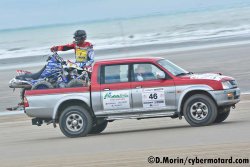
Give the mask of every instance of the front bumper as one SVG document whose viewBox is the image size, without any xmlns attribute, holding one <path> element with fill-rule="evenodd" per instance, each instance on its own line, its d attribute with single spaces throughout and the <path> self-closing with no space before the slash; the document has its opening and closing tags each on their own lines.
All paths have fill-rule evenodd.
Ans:
<svg viewBox="0 0 250 167">
<path fill-rule="evenodd" d="M 220 90 L 214 91 L 210 91 L 208 92 L 212 95 L 218 106 L 228 106 L 233 105 L 239 102 L 240 100 L 240 89 L 238 88 L 233 88 L 235 89 Z"/>
</svg>

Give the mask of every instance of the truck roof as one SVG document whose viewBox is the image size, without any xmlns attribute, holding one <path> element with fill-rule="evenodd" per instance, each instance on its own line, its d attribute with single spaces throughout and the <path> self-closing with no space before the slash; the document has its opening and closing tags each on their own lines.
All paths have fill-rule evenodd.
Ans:
<svg viewBox="0 0 250 167">
<path fill-rule="evenodd" d="M 139 62 L 154 62 L 158 60 L 163 59 L 162 57 L 132 57 L 130 58 L 120 58 L 112 59 L 100 60 L 96 61 L 96 64 L 104 64 L 108 63 L 109 64 L 124 63 Z"/>
</svg>

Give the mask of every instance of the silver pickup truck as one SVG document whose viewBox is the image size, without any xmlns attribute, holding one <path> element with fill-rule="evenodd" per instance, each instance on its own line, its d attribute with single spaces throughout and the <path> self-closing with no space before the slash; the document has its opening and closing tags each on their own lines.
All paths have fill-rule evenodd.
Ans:
<svg viewBox="0 0 250 167">
<path fill-rule="evenodd" d="M 63 134 L 68 137 L 78 137 L 100 133 L 107 127 L 108 122 L 123 119 L 141 119 L 162 117 L 181 118 L 184 116 L 187 122 L 192 126 L 204 126 L 224 121 L 229 115 L 231 107 L 234 108 L 236 103 L 240 102 L 240 91 L 235 80 L 230 77 L 212 73 L 198 74 L 194 74 L 179 67 L 166 59 L 153 57 L 149 58 L 128 58 L 104 61 L 99 61 L 94 64 L 91 79 L 91 85 L 86 87 L 34 90 L 26 91 L 24 100 L 25 112 L 28 116 L 33 117 L 32 124 L 39 126 L 44 123 L 53 123 L 55 128 L 58 123 Z"/>
</svg>

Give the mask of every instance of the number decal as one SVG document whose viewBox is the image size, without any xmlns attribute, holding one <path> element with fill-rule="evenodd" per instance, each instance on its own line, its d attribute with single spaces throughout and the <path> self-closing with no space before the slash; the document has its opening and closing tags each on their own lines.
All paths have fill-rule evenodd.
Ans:
<svg viewBox="0 0 250 167">
<path fill-rule="evenodd" d="M 147 88 L 142 90 L 142 99 L 143 107 L 146 108 L 156 108 L 165 107 L 165 95 L 164 88 Z"/>
<path fill-rule="evenodd" d="M 152 92 L 149 96 L 150 99 L 157 99 L 158 98 L 157 93 L 152 94 Z"/>
</svg>

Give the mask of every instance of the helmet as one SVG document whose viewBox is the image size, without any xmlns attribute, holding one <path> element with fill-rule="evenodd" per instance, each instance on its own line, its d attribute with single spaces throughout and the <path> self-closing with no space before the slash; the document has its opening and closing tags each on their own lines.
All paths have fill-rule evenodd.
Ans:
<svg viewBox="0 0 250 167">
<path fill-rule="evenodd" d="M 76 43 L 82 42 L 81 41 L 86 39 L 87 35 L 85 31 L 86 30 L 77 30 L 74 34 L 74 38 Z"/>
</svg>

